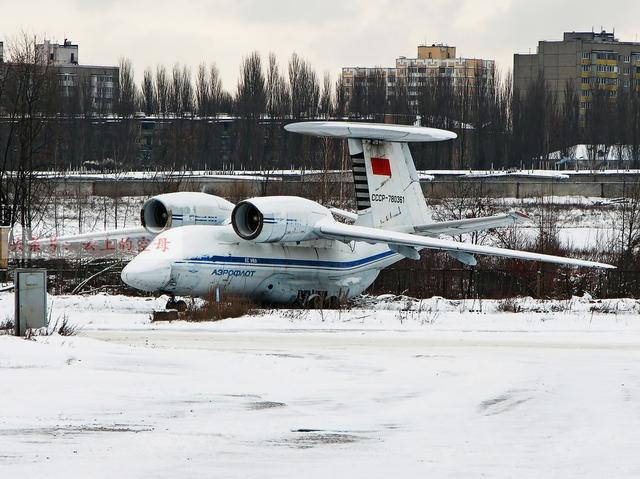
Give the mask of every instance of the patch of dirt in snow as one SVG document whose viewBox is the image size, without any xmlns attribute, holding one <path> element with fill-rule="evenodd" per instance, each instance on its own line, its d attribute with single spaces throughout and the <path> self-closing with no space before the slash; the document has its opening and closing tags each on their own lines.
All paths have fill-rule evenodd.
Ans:
<svg viewBox="0 0 640 479">
<path fill-rule="evenodd" d="M 302 428 L 291 431 L 297 435 L 279 441 L 275 441 L 276 444 L 301 449 L 305 449 L 327 445 L 342 445 L 355 443 L 369 438 L 346 431 L 330 431 Z"/>
<path fill-rule="evenodd" d="M 130 432 L 135 433 L 146 432 L 150 432 L 155 429 L 147 425 L 127 424 L 111 424 L 107 425 L 95 424 L 89 424 L 85 425 L 68 425 L 51 427 L 35 428 L 0 429 L 0 436 L 50 436 L 73 435 L 87 433 L 120 432 Z"/>
<path fill-rule="evenodd" d="M 508 412 L 532 399 L 532 397 L 523 397 L 522 393 L 527 391 L 508 391 L 503 394 L 493 398 L 491 398 L 481 402 L 478 408 L 480 413 L 486 416 L 496 415 Z"/>
<path fill-rule="evenodd" d="M 282 402 L 268 401 L 259 401 L 257 402 L 253 402 L 248 405 L 248 409 L 253 410 L 260 410 L 284 407 L 287 405 Z"/>
</svg>

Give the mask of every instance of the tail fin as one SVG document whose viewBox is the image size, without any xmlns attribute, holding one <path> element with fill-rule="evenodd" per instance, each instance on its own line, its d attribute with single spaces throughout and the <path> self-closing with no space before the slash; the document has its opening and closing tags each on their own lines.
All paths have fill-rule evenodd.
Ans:
<svg viewBox="0 0 640 479">
<path fill-rule="evenodd" d="M 356 224 L 394 230 L 408 230 L 417 225 L 425 225 L 431 223 L 431 218 L 407 142 L 423 142 L 440 141 L 457 138 L 454 133 L 443 130 L 413 126 L 326 121 L 286 124 L 285 129 L 292 132 L 324 137 L 348 138 L 359 217 Z"/>
<path fill-rule="evenodd" d="M 427 207 L 410 151 L 406 143 L 364 140 L 349 138 L 349 148 L 352 161 L 357 206 L 360 219 L 355 223 L 385 229 L 402 230 L 415 225 L 423 225 L 431 223 L 431 215 Z"/>
</svg>

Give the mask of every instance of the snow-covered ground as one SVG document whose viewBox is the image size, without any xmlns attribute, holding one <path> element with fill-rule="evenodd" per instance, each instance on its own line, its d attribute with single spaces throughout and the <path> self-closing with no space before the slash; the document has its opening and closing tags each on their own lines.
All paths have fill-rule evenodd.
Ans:
<svg viewBox="0 0 640 479">
<path fill-rule="evenodd" d="M 640 461 L 637 452 L 640 441 L 640 302 L 633 300 L 595 302 L 587 298 L 548 302 L 521 299 L 515 305 L 522 313 L 498 313 L 498 301 L 451 301 L 437 298 L 421 301 L 388 297 L 364 300 L 354 311 L 281 311 L 212 323 L 150 324 L 150 311 L 163 306 L 162 299 L 97 296 L 50 297 L 51 321 L 64 315 L 82 328 L 81 335 L 40 337 L 30 341 L 0 335 L 0 477 L 456 477 L 639 477 Z M 12 311 L 13 295 L 0 293 L 0 321 Z"/>
</svg>

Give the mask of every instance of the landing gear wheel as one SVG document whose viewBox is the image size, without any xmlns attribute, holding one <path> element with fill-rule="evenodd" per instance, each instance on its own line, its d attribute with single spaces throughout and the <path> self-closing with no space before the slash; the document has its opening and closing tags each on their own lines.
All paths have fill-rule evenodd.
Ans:
<svg viewBox="0 0 640 479">
<path fill-rule="evenodd" d="M 186 310 L 187 309 L 187 305 L 185 301 L 181 300 L 176 300 L 173 297 L 168 300 L 166 304 L 165 309 L 170 310 L 176 310 L 180 312 L 182 312 Z"/>
</svg>

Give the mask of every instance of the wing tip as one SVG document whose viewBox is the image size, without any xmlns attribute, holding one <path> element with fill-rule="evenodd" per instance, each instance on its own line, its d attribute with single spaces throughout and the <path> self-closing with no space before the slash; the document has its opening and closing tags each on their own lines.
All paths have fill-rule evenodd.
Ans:
<svg viewBox="0 0 640 479">
<path fill-rule="evenodd" d="M 514 210 L 510 212 L 510 215 L 515 218 L 514 219 L 522 221 L 525 220 L 529 220 L 532 218 L 524 212 L 518 210 Z"/>
</svg>

